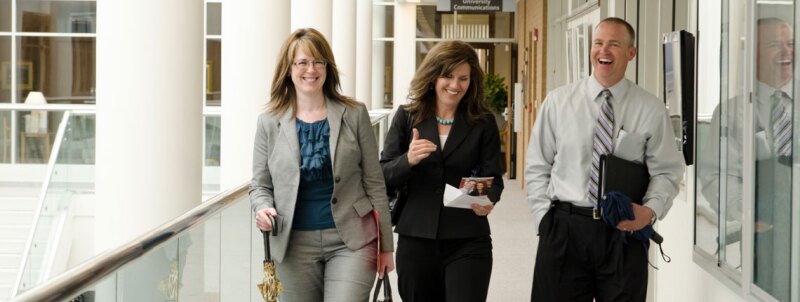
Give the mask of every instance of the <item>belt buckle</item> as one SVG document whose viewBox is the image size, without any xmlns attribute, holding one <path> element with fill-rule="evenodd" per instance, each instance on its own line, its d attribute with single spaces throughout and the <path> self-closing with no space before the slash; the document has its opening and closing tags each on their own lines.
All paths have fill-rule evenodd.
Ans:
<svg viewBox="0 0 800 302">
<path fill-rule="evenodd" d="M 600 220 L 601 218 L 601 214 L 598 208 L 593 208 L 592 211 L 592 216 L 594 220 Z"/>
</svg>

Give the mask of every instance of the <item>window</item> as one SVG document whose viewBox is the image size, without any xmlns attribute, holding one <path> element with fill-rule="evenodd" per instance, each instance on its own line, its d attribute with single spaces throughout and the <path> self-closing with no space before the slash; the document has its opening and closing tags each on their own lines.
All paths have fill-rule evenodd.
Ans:
<svg viewBox="0 0 800 302">
<path fill-rule="evenodd" d="M 752 3 L 737 1 L 722 1 L 720 68 L 720 100 L 698 99 L 698 129 L 697 138 L 695 255 L 703 262 L 712 264 L 713 270 L 737 281 L 752 297 L 790 301 L 794 290 L 797 295 L 798 275 L 791 269 L 798 261 L 796 253 L 793 259 L 792 245 L 797 245 L 796 220 L 798 187 L 794 175 L 799 172 L 796 155 L 798 138 L 797 105 L 793 101 L 799 84 L 794 78 L 795 65 L 794 40 L 796 27 L 793 16 L 795 9 L 792 1 L 775 1 Z M 747 280 L 742 272 L 752 272 Z M 742 284 L 750 278 L 753 284 Z M 755 11 L 750 19 L 747 11 Z"/>
</svg>

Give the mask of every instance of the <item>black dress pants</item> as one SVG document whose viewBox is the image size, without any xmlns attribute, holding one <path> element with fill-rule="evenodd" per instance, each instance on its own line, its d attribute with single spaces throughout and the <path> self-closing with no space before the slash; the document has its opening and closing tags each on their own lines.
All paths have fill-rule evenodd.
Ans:
<svg viewBox="0 0 800 302">
<path fill-rule="evenodd" d="M 457 239 L 428 239 L 399 235 L 396 256 L 399 293 L 403 302 L 436 301 L 457 301 L 462 302 L 475 301 L 486 302 L 492 266 L 492 242 L 489 236 L 475 238 Z"/>
<path fill-rule="evenodd" d="M 591 209 L 574 207 L 566 202 L 550 209 L 541 221 L 539 229 L 539 244 L 535 263 L 532 294 L 531 301 L 582 301 L 591 302 L 594 298 L 596 302 L 615 301 L 646 301 L 648 271 L 647 248 L 642 241 L 628 238 L 627 244 L 622 243 L 621 232 L 607 225 L 601 220 L 594 220 L 591 216 Z"/>
</svg>

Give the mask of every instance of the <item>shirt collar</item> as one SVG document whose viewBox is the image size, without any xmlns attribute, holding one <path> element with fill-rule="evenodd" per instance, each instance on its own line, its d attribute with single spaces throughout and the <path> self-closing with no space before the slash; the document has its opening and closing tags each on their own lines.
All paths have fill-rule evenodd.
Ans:
<svg viewBox="0 0 800 302">
<path fill-rule="evenodd" d="M 628 90 L 630 86 L 630 82 L 625 77 L 612 87 L 608 88 L 603 87 L 596 79 L 593 75 L 589 77 L 587 90 L 589 98 L 593 100 L 598 100 L 598 97 L 602 90 L 607 89 L 612 93 L 613 100 L 621 101 Z"/>
<path fill-rule="evenodd" d="M 793 98 L 793 88 L 792 81 L 786 82 L 788 83 L 778 89 L 772 87 L 762 82 L 757 81 L 757 90 L 759 97 L 757 98 L 759 102 L 770 103 L 771 101 L 771 96 L 778 90 L 785 92 L 788 96 Z"/>
</svg>

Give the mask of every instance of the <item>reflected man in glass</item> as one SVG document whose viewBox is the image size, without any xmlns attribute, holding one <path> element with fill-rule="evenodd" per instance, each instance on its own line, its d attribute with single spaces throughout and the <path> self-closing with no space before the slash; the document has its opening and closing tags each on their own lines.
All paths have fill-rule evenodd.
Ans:
<svg viewBox="0 0 800 302">
<path fill-rule="evenodd" d="M 791 192 L 792 175 L 791 171 L 792 155 L 793 70 L 794 42 L 791 24 L 778 18 L 761 18 L 757 24 L 757 40 L 756 83 L 755 87 L 753 148 L 755 153 L 755 207 L 754 228 L 755 236 L 754 265 L 754 283 L 780 301 L 788 301 L 790 288 Z M 720 187 L 720 161 L 727 161 L 727 187 L 725 200 L 728 210 L 728 243 L 741 240 L 740 224 L 734 223 L 742 218 L 742 163 L 743 139 L 746 130 L 743 126 L 745 97 L 731 98 L 727 111 L 727 127 L 721 127 L 720 107 L 714 111 L 709 138 L 728 137 L 727 158 L 719 157 L 720 140 L 712 139 L 704 152 L 700 153 L 700 164 L 709 167 L 698 171 L 704 194 L 711 203 L 715 211 L 719 210 L 718 204 Z"/>
</svg>

